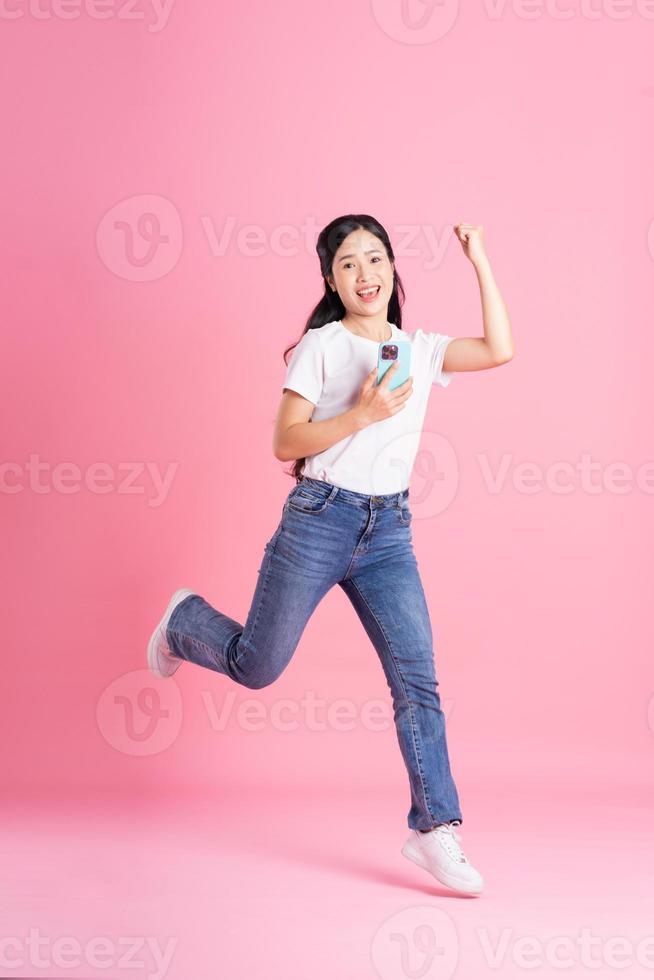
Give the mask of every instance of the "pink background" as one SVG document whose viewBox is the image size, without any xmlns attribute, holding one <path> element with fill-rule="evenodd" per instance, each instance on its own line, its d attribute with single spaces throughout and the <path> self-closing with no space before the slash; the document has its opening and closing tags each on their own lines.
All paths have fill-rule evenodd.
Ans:
<svg viewBox="0 0 654 980">
<path fill-rule="evenodd" d="M 207 814 L 207 855 L 241 828 L 246 841 L 269 820 L 292 837 L 322 824 L 343 843 L 378 826 L 388 836 L 365 856 L 366 867 L 390 859 L 396 878 L 367 883 L 381 905 L 347 946 L 312 959 L 332 933 L 303 932 L 308 952 L 297 964 L 269 943 L 265 955 L 227 942 L 221 962 L 235 976 L 279 976 L 378 975 L 369 938 L 394 908 L 446 900 L 396 855 L 405 834 L 408 786 L 393 727 L 311 730 L 300 710 L 296 731 L 282 731 L 268 714 L 313 692 L 323 702 L 389 700 L 379 662 L 345 596 L 333 589 L 312 618 L 291 664 L 275 686 L 254 693 L 192 665 L 161 684 L 144 673 L 146 642 L 173 589 L 186 585 L 243 623 L 263 553 L 292 481 L 270 451 L 283 374 L 282 350 L 298 337 L 322 289 L 314 243 L 318 230 L 339 213 L 364 212 L 377 216 L 391 235 L 407 294 L 403 325 L 468 337 L 482 333 L 477 281 L 450 229 L 459 220 L 483 224 L 489 256 L 512 318 L 517 356 L 498 370 L 456 375 L 448 390 L 434 387 L 413 482 L 415 546 L 432 615 L 438 672 L 470 853 L 499 889 L 515 874 L 512 900 L 521 902 L 521 874 L 536 859 L 531 829 L 570 821 L 569 861 L 590 827 L 640 827 L 650 799 L 654 724 L 651 610 L 654 471 L 651 434 L 653 228 L 651 20 L 634 6 L 619 18 L 607 3 L 594 20 L 572 3 L 570 19 L 449 3 L 433 7 L 444 34 L 424 43 L 399 23 L 399 2 L 176 4 L 160 30 L 143 3 L 129 20 L 118 16 L 38 19 L 27 11 L 3 22 L 2 260 L 5 276 L 2 356 L 5 700 L 1 715 L 4 789 L 19 831 L 40 814 L 51 833 L 107 806 L 131 829 L 137 804 L 158 813 L 161 799 Z M 102 875 L 116 864 L 107 843 L 106 863 L 69 894 L 68 908 L 37 907 L 29 898 L 71 875 L 79 852 L 60 870 L 33 850 L 35 870 L 16 865 L 16 936 L 31 923 L 78 935 Z M 515 467 L 578 464 L 584 453 L 600 464 L 592 493 L 576 477 L 568 494 L 541 483 L 527 493 Z M 303 909 L 281 909 L 252 872 L 270 942 Z M 181 931 L 175 977 L 207 960 L 208 948 Z M 324 896 L 324 881 L 346 859 L 341 846 L 302 869 Z M 492 831 L 497 822 L 524 833 L 524 854 L 508 840 L 503 862 Z M 538 902 L 509 925 L 555 932 Z M 236 709 L 246 701 L 268 713 L 259 732 L 237 721 Z M 161 882 L 133 905 L 132 932 L 161 897 Z M 278 879 L 303 899 L 290 843 Z M 136 230 L 150 212 L 163 237 L 152 250 Z M 106 493 L 93 492 L 85 482 L 92 464 L 104 464 Z M 223 729 L 212 727 L 206 704 L 233 706 Z M 589 854 L 589 866 L 560 872 L 578 884 L 600 873 Z M 505 484 L 493 493 L 484 473 L 510 461 Z M 45 464 L 38 493 L 25 469 L 32 454 Z M 613 922 L 613 932 L 641 937 L 646 921 Z M 122 841 L 126 880 L 113 879 L 116 897 L 129 890 L 129 847 Z M 159 498 L 145 464 L 173 478 Z M 239 880 L 248 847 L 224 852 Z M 628 466 L 626 490 L 608 485 L 617 462 Z M 649 485 L 636 486 L 636 471 L 649 463 Z M 63 845 L 38 838 L 52 861 Z M 247 225 L 259 228 L 257 244 L 242 238 Z M 139 467 L 130 486 L 123 485 L 128 463 Z M 204 861 L 188 892 L 197 895 Z M 642 871 L 640 851 L 626 862 Z M 259 862 L 280 842 L 276 832 Z"/>
</svg>

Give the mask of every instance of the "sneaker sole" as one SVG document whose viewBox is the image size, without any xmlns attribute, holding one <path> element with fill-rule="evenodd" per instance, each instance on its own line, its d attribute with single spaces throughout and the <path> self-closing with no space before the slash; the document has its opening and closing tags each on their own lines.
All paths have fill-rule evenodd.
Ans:
<svg viewBox="0 0 654 980">
<path fill-rule="evenodd" d="M 483 886 L 474 886 L 442 871 L 435 872 L 425 861 L 422 854 L 411 846 L 410 842 L 406 842 L 402 848 L 401 852 L 405 857 L 433 875 L 440 883 L 452 889 L 468 894 L 477 895 L 482 893 Z"/>
<path fill-rule="evenodd" d="M 177 663 L 171 665 L 165 662 L 163 666 L 157 652 L 159 641 L 160 632 L 169 619 L 177 605 L 187 596 L 195 594 L 191 590 L 183 588 L 176 591 L 171 598 L 163 615 L 152 634 L 148 643 L 147 654 L 148 665 L 153 674 L 160 677 L 169 677 L 177 670 L 183 661 L 180 657 Z"/>
</svg>

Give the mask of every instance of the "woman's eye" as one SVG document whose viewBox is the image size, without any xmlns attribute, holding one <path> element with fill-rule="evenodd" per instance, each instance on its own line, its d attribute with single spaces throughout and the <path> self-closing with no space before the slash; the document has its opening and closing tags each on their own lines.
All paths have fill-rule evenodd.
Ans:
<svg viewBox="0 0 654 980">
<path fill-rule="evenodd" d="M 381 261 L 381 257 L 379 256 L 374 256 L 372 260 L 373 261 L 377 261 L 377 262 Z"/>
</svg>

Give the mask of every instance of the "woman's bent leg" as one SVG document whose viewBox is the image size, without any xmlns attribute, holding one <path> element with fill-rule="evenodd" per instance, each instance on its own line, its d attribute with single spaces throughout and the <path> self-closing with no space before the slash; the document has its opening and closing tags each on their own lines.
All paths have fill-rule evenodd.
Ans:
<svg viewBox="0 0 654 980">
<path fill-rule="evenodd" d="M 350 599 L 379 655 L 391 693 L 397 737 L 409 777 L 411 798 L 407 824 L 411 829 L 428 830 L 441 823 L 462 819 L 457 792 L 451 771 L 447 746 L 444 714 L 441 708 L 435 673 L 432 632 L 429 614 L 416 560 L 411 546 L 399 546 L 395 555 L 390 548 L 384 559 L 363 564 L 339 584 Z"/>
<path fill-rule="evenodd" d="M 201 595 L 187 596 L 174 610 L 167 627 L 166 635 L 172 653 L 186 660 L 226 675 L 241 685 L 251 688 L 262 688 L 277 679 L 289 662 L 297 646 L 308 620 L 321 599 L 334 583 L 327 573 L 318 575 L 310 561 L 305 565 L 302 552 L 296 550 L 293 561 L 277 549 L 280 534 L 287 533 L 281 523 L 265 547 L 252 602 L 244 625 L 212 607 Z"/>
</svg>

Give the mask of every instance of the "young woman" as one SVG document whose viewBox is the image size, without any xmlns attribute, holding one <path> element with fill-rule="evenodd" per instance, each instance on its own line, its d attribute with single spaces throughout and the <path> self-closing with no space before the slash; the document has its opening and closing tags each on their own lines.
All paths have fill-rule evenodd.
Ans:
<svg viewBox="0 0 654 980">
<path fill-rule="evenodd" d="M 397 737 L 408 775 L 411 803 L 408 815 L 409 836 L 401 852 L 449 887 L 475 895 L 483 889 L 483 879 L 459 847 L 462 814 L 448 756 L 444 718 L 437 689 L 430 618 L 413 548 L 408 486 L 432 384 L 448 386 L 453 372 L 492 368 L 509 361 L 514 351 L 508 316 L 485 252 L 482 228 L 460 223 L 453 229 L 476 272 L 481 294 L 484 336 L 456 338 L 419 329 L 408 335 L 402 328 L 401 302 L 405 296 L 389 237 L 380 223 L 367 214 L 338 217 L 323 229 L 316 244 L 325 288 L 287 365 L 272 451 L 280 461 L 295 461 L 292 472 L 297 481 L 285 500 L 279 524 L 265 547 L 251 606 L 244 626 L 213 607 L 201 596 L 185 588 L 174 593 L 148 644 L 148 663 L 157 676 L 170 676 L 186 660 L 226 675 L 247 688 L 257 689 L 273 683 L 288 665 L 311 614 L 325 594 L 337 583 L 349 598 L 379 656 L 392 697 Z M 379 344 L 403 340 L 411 344 L 411 377 L 393 390 L 390 385 L 395 365 L 376 383 Z"/>
</svg>

